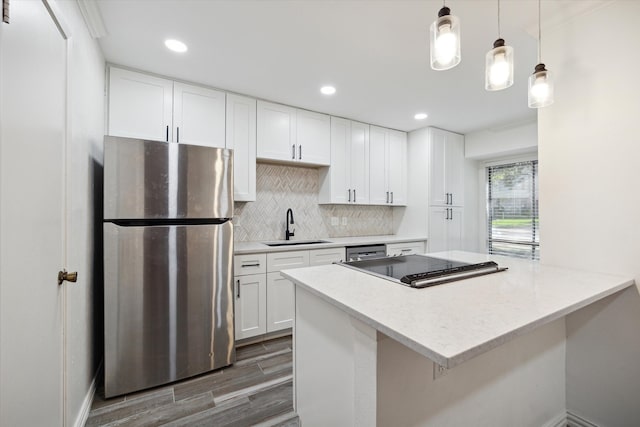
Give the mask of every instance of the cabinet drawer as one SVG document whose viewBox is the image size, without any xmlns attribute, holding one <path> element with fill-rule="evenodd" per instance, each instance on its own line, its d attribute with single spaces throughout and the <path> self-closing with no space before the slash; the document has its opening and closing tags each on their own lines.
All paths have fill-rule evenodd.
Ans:
<svg viewBox="0 0 640 427">
<path fill-rule="evenodd" d="M 387 255 L 390 256 L 406 255 L 415 254 L 425 254 L 425 246 L 423 240 L 418 242 L 413 242 L 393 244 L 387 244 Z"/>
<path fill-rule="evenodd" d="M 277 272 L 284 269 L 304 267 L 309 265 L 309 251 L 292 251 L 288 252 L 267 253 L 267 272 Z"/>
<path fill-rule="evenodd" d="M 262 253 L 263 254 L 258 254 L 236 255 L 234 258 L 234 275 L 237 276 L 252 274 L 266 273 L 266 254 Z"/>
<path fill-rule="evenodd" d="M 345 260 L 345 250 L 344 246 L 339 248 L 333 248 L 310 250 L 309 253 L 309 266 L 326 265 L 331 264 L 335 262 L 340 262 Z"/>
</svg>

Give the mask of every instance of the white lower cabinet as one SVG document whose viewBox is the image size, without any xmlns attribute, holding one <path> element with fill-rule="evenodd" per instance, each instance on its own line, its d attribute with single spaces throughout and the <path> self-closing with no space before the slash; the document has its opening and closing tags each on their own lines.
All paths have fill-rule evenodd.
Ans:
<svg viewBox="0 0 640 427">
<path fill-rule="evenodd" d="M 267 332 L 266 311 L 267 289 L 267 279 L 265 274 L 252 274 L 254 275 L 238 276 L 235 279 L 235 336 L 236 340 L 264 334 Z"/>
<path fill-rule="evenodd" d="M 266 332 L 272 332 L 292 327 L 293 325 L 293 318 L 295 313 L 294 296 L 294 284 L 281 276 L 280 272 L 267 273 L 267 300 Z"/>
<path fill-rule="evenodd" d="M 412 254 L 425 254 L 425 245 L 423 241 L 419 241 L 417 242 L 411 242 L 391 244 L 386 245 L 387 252 L 387 256 L 411 255 Z"/>
<path fill-rule="evenodd" d="M 436 252 L 463 249 L 463 229 L 464 225 L 463 218 L 463 207 L 453 207 L 437 206 L 430 208 L 429 221 L 429 238 L 428 242 L 429 248 L 429 252 Z"/>
<path fill-rule="evenodd" d="M 293 327 L 295 313 L 295 291 L 293 283 L 281 276 L 280 270 L 311 266 L 324 265 L 345 260 L 345 247 L 312 250 L 308 250 L 264 253 L 243 255 L 235 255 L 234 260 L 235 320 L 236 340 L 248 338 Z"/>
</svg>

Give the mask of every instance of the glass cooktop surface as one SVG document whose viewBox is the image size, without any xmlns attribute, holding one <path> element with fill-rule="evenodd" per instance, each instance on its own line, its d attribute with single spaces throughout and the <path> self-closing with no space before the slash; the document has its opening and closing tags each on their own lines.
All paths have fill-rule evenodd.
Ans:
<svg viewBox="0 0 640 427">
<path fill-rule="evenodd" d="M 426 287 L 457 280 L 506 270 L 506 268 L 500 268 L 497 263 L 490 261 L 475 264 L 420 255 L 408 255 L 404 256 L 387 257 L 346 262 L 342 265 L 371 274 L 396 281 L 414 287 Z"/>
</svg>

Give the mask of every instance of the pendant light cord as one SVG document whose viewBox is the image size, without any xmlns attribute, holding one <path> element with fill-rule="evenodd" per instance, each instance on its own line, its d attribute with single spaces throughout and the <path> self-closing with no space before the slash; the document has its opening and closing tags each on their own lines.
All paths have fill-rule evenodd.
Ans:
<svg viewBox="0 0 640 427">
<path fill-rule="evenodd" d="M 538 63 L 541 63 L 541 12 L 541 0 L 538 0 L 538 51 Z"/>
<path fill-rule="evenodd" d="M 501 34 L 500 17 L 500 0 L 496 0 L 498 1 L 498 38 L 501 38 Z"/>
</svg>

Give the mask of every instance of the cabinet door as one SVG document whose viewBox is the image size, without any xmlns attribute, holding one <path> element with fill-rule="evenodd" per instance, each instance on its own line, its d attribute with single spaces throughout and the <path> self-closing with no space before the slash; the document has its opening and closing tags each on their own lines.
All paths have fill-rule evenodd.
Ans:
<svg viewBox="0 0 640 427">
<path fill-rule="evenodd" d="M 330 116 L 324 114 L 298 109 L 296 117 L 297 140 L 297 160 L 304 163 L 329 166 L 331 162 L 331 144 L 330 135 L 331 131 Z"/>
<path fill-rule="evenodd" d="M 332 248 L 312 250 L 309 251 L 309 266 L 328 265 L 337 262 L 345 261 L 345 247 L 340 247 L 338 248 Z"/>
<path fill-rule="evenodd" d="M 226 147 L 233 150 L 234 156 L 234 201 L 256 201 L 256 99 L 227 93 L 226 104 Z"/>
<path fill-rule="evenodd" d="M 257 157 L 262 159 L 286 161 L 297 161 L 298 155 L 296 136 L 296 109 L 286 106 L 263 101 L 257 101 Z"/>
<path fill-rule="evenodd" d="M 460 207 L 454 207 L 450 208 L 447 232 L 447 250 L 463 250 L 464 227 L 463 214 L 464 210 Z"/>
<path fill-rule="evenodd" d="M 386 169 L 386 146 L 387 134 L 386 129 L 374 126 L 370 126 L 370 145 L 369 166 L 370 170 L 369 181 L 369 198 L 370 204 L 379 205 L 389 204 L 389 196 L 387 186 Z"/>
<path fill-rule="evenodd" d="M 173 141 L 175 142 L 214 147 L 225 148 L 225 92 L 174 82 L 173 121 Z"/>
<path fill-rule="evenodd" d="M 446 152 L 447 141 L 446 132 L 438 129 L 430 129 L 430 160 L 429 164 L 430 168 L 430 205 L 444 205 L 448 203 L 447 196 L 448 190 L 446 186 L 446 163 L 447 159 Z"/>
<path fill-rule="evenodd" d="M 428 240 L 429 252 L 438 252 L 447 250 L 447 231 L 449 219 L 447 219 L 448 215 L 448 208 L 443 206 L 438 206 L 429 208 L 429 233 Z"/>
<path fill-rule="evenodd" d="M 351 131 L 351 124 L 349 120 L 333 117 L 331 117 L 331 166 L 328 172 L 330 175 L 330 201 L 333 203 L 351 203 L 353 195 L 350 193 L 349 170 L 349 143 Z"/>
<path fill-rule="evenodd" d="M 266 323 L 267 284 L 265 274 L 254 274 L 256 275 L 238 276 L 235 277 L 235 336 L 236 340 L 252 337 L 258 335 L 265 334 L 267 330 Z"/>
<path fill-rule="evenodd" d="M 173 81 L 131 71 L 111 67 L 109 70 L 108 135 L 163 141 L 172 141 L 172 111 Z"/>
<path fill-rule="evenodd" d="M 267 332 L 272 332 L 292 327 L 295 313 L 295 301 L 294 286 L 292 282 L 282 277 L 279 272 L 267 273 Z"/>
<path fill-rule="evenodd" d="M 446 140 L 446 182 L 447 190 L 450 194 L 449 204 L 455 206 L 464 206 L 464 136 L 453 133 L 448 133 Z"/>
<path fill-rule="evenodd" d="M 391 203 L 396 206 L 401 205 L 407 205 L 406 194 L 407 158 L 407 144 L 406 133 L 398 131 L 388 130 L 388 160 L 387 165 L 388 183 L 388 189 L 391 193 L 390 198 Z"/>
<path fill-rule="evenodd" d="M 349 159 L 347 164 L 350 170 L 347 171 L 347 176 L 350 176 L 350 187 L 352 190 L 352 201 L 357 204 L 369 204 L 369 157 L 370 153 L 369 130 L 369 125 L 363 123 L 351 122 L 351 131 L 348 157 Z"/>
</svg>

